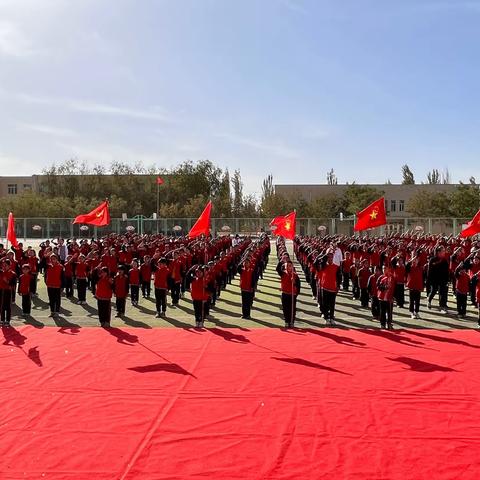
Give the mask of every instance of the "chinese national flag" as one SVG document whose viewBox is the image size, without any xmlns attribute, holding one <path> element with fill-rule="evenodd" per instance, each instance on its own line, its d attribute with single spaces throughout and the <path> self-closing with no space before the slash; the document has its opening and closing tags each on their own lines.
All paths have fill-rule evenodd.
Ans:
<svg viewBox="0 0 480 480">
<path fill-rule="evenodd" d="M 106 200 L 90 212 L 86 214 L 80 215 L 77 216 L 72 223 L 75 224 L 88 224 L 98 226 L 105 226 L 110 224 L 110 216 L 108 203 Z"/>
<path fill-rule="evenodd" d="M 156 184 L 159 185 L 165 184 L 164 183 L 164 181 L 159 175 L 156 180 Z"/>
<path fill-rule="evenodd" d="M 10 212 L 8 217 L 7 234 L 6 239 L 10 242 L 13 247 L 18 247 L 18 243 L 15 232 L 15 224 L 14 217 L 12 212 Z"/>
<path fill-rule="evenodd" d="M 195 238 L 203 234 L 203 235 L 208 236 L 210 232 L 210 217 L 212 205 L 210 200 L 206 206 L 202 213 L 197 220 L 193 226 L 190 230 L 188 236 L 191 238 Z"/>
<path fill-rule="evenodd" d="M 464 237 L 469 237 L 474 235 L 480 233 L 480 209 L 475 215 L 472 220 L 468 223 L 466 227 L 460 234 L 461 237 L 466 238 Z"/>
<path fill-rule="evenodd" d="M 288 239 L 293 239 L 296 234 L 296 213 L 295 211 L 283 216 L 279 216 L 274 218 L 270 223 L 270 227 L 277 227 L 273 231 L 274 234 L 278 236 L 282 236 Z"/>
<path fill-rule="evenodd" d="M 362 211 L 357 213 L 357 221 L 354 227 L 354 231 L 360 231 L 381 226 L 387 224 L 386 220 L 385 203 L 384 198 L 382 197 L 371 204 Z"/>
</svg>

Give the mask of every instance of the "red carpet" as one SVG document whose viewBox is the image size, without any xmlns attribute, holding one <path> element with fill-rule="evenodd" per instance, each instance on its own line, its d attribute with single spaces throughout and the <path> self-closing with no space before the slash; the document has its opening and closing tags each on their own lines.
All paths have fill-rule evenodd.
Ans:
<svg viewBox="0 0 480 480">
<path fill-rule="evenodd" d="M 333 329 L 288 332 L 272 329 L 191 331 L 176 329 L 87 329 L 27 328 L 4 330 L 0 341 L 0 479 L 225 479 L 475 479 L 480 472 L 480 333 L 475 331 L 445 331 L 415 330 L 398 333 Z"/>
</svg>

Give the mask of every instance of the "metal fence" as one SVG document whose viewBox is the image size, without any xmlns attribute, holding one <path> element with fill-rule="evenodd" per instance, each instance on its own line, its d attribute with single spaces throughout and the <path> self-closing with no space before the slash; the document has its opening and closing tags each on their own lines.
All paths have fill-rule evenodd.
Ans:
<svg viewBox="0 0 480 480">
<path fill-rule="evenodd" d="M 171 235 L 181 235 L 187 233 L 197 218 L 169 218 L 155 219 L 138 216 L 130 219 L 112 218 L 110 226 L 100 227 L 73 225 L 71 218 L 17 218 L 15 222 L 16 234 L 18 239 L 74 238 L 90 238 L 105 235 L 111 233 L 121 233 L 126 231 L 128 227 L 133 227 L 137 233 L 144 234 L 161 233 Z M 414 229 L 427 233 L 453 235 L 458 234 L 470 219 L 448 218 L 392 218 L 387 219 L 387 225 L 369 231 L 368 235 L 380 235 L 392 232 L 402 232 Z M 337 218 L 297 218 L 297 233 L 303 235 L 313 235 L 344 234 L 349 235 L 353 234 L 354 218 L 341 219 Z M 234 234 L 255 234 L 259 232 L 268 232 L 271 219 L 261 218 L 212 218 L 211 223 L 212 232 L 216 235 L 228 232 Z M 6 238 L 7 219 L 0 218 L 0 238 Z"/>
</svg>

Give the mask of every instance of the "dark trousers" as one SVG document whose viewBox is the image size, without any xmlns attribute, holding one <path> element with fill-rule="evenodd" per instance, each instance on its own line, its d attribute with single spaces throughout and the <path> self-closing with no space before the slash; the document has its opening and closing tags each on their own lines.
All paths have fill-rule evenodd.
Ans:
<svg viewBox="0 0 480 480">
<path fill-rule="evenodd" d="M 180 295 L 180 291 L 181 283 L 179 282 L 175 282 L 171 289 L 171 293 L 172 303 L 173 305 L 177 305 L 179 302 Z"/>
<path fill-rule="evenodd" d="M 409 292 L 409 311 L 412 313 L 417 313 L 419 312 L 420 304 L 421 292 L 418 290 L 414 290 L 410 289 Z"/>
<path fill-rule="evenodd" d="M 467 309 L 467 304 L 468 296 L 467 294 L 459 293 L 457 290 L 456 294 L 457 304 L 457 310 L 458 314 L 462 316 L 466 315 Z"/>
<path fill-rule="evenodd" d="M 380 300 L 380 322 L 382 327 L 386 327 L 387 323 L 392 325 L 393 313 L 393 302 L 386 301 L 382 300 Z"/>
<path fill-rule="evenodd" d="M 11 315 L 11 307 L 12 295 L 10 289 L 0 289 L 0 299 L 1 321 L 5 323 L 10 323 Z"/>
<path fill-rule="evenodd" d="M 71 277 L 65 277 L 65 294 L 67 298 L 68 298 L 72 297 L 74 293 L 73 288 L 73 278 Z"/>
<path fill-rule="evenodd" d="M 253 292 L 241 290 L 242 306 L 242 316 L 245 317 L 250 317 L 251 309 L 253 301 Z"/>
<path fill-rule="evenodd" d="M 397 283 L 395 286 L 394 297 L 397 304 L 400 308 L 403 308 L 405 301 L 405 289 L 404 284 Z"/>
<path fill-rule="evenodd" d="M 99 320 L 101 324 L 110 324 L 111 316 L 111 301 L 109 300 L 103 300 L 97 299 L 97 304 L 98 314 Z"/>
<path fill-rule="evenodd" d="M 131 302 L 133 303 L 137 303 L 139 299 L 139 285 L 131 285 L 130 288 Z"/>
<path fill-rule="evenodd" d="M 31 311 L 31 298 L 30 294 L 24 294 L 26 295 L 22 295 L 22 313 L 26 315 L 30 315 Z"/>
<path fill-rule="evenodd" d="M 195 317 L 195 321 L 198 322 L 203 322 L 206 316 L 206 302 L 201 300 L 193 300 L 193 304 Z"/>
<path fill-rule="evenodd" d="M 86 301 L 87 279 L 77 279 L 77 286 L 78 300 L 81 301 Z"/>
<path fill-rule="evenodd" d="M 144 297 L 148 296 L 149 297 L 151 293 L 151 282 L 149 281 L 143 281 L 141 282 L 142 296 Z"/>
<path fill-rule="evenodd" d="M 342 287 L 344 291 L 348 291 L 349 289 L 350 278 L 350 274 L 347 272 L 343 272 L 342 277 Z"/>
<path fill-rule="evenodd" d="M 157 313 L 165 313 L 167 308 L 166 295 L 167 293 L 166 289 L 160 289 L 156 288 L 155 290 L 156 308 Z"/>
<path fill-rule="evenodd" d="M 31 280 L 30 283 L 30 291 L 32 294 L 36 294 L 37 292 L 37 274 L 32 274 Z"/>
<path fill-rule="evenodd" d="M 321 314 L 325 316 L 325 312 L 323 298 L 323 292 L 319 284 L 317 287 L 317 303 Z"/>
<path fill-rule="evenodd" d="M 50 309 L 51 313 L 57 313 L 60 311 L 61 303 L 61 288 L 47 287 L 47 291 L 48 295 Z"/>
<path fill-rule="evenodd" d="M 282 293 L 282 307 L 285 320 L 287 325 L 293 325 L 296 315 L 296 296 L 291 294 Z"/>
<path fill-rule="evenodd" d="M 371 298 L 371 309 L 372 317 L 376 319 L 379 319 L 380 315 L 380 305 L 378 297 L 375 296 Z"/>
<path fill-rule="evenodd" d="M 126 304 L 126 298 L 124 297 L 116 297 L 116 307 L 117 313 L 121 315 L 125 314 Z"/>
<path fill-rule="evenodd" d="M 325 319 L 333 320 L 335 316 L 335 311 L 336 293 L 328 290 L 322 289 L 323 306 L 324 310 Z"/>
<path fill-rule="evenodd" d="M 317 282 L 316 278 L 312 278 L 310 281 L 311 289 L 312 289 L 312 293 L 314 297 L 317 297 Z"/>
<path fill-rule="evenodd" d="M 439 304 L 440 308 L 447 308 L 448 292 L 448 284 L 434 284 L 432 283 L 430 287 L 430 293 L 428 299 L 428 300 L 430 304 L 437 293 L 438 291 L 439 297 Z"/>
<path fill-rule="evenodd" d="M 361 306 L 367 308 L 368 308 L 369 298 L 368 288 L 361 288 L 360 291 L 360 296 Z"/>
</svg>

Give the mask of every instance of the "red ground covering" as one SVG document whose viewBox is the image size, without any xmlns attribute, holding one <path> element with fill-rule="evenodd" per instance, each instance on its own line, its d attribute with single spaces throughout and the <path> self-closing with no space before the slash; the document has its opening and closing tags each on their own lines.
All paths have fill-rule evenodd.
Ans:
<svg viewBox="0 0 480 480">
<path fill-rule="evenodd" d="M 244 330 L 110 329 L 89 328 L 78 330 L 29 327 L 5 330 L 0 340 L 0 479 L 12 479 L 240 479 L 478 479 L 480 436 L 480 333 L 475 331 L 447 331 L 411 330 L 398 333 L 331 329 L 288 332 L 274 329 Z"/>
</svg>

